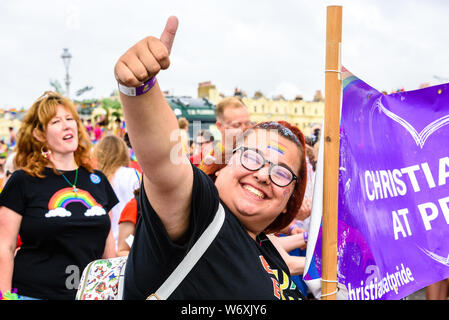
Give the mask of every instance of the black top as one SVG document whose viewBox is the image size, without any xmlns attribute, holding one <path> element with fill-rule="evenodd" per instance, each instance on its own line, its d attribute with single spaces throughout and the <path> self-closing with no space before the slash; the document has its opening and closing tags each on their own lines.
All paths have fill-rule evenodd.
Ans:
<svg viewBox="0 0 449 320">
<path fill-rule="evenodd" d="M 303 299 L 302 295 L 290 277 L 287 266 L 269 239 L 263 234 L 258 235 L 256 242 L 252 239 L 245 228 L 229 209 L 223 204 L 225 211 L 225 221 L 219 233 L 205 253 L 184 280 L 168 299 L 205 299 L 218 300 L 253 299 L 263 300 L 278 299 Z M 145 192 L 141 192 L 142 218 L 137 225 L 133 245 L 130 252 L 126 268 L 124 295 L 124 299 L 143 299 L 155 292 L 177 266 L 188 251 L 211 222 L 218 208 L 219 199 L 218 192 L 212 180 L 200 170 L 193 166 L 194 173 L 193 192 L 191 207 L 190 224 L 183 244 L 178 244 L 171 241 L 162 223 L 148 201 Z"/>
<path fill-rule="evenodd" d="M 12 288 L 17 288 L 20 295 L 44 299 L 74 299 L 76 294 L 80 277 L 84 268 L 90 261 L 101 258 L 105 248 L 105 242 L 110 230 L 110 220 L 108 212 L 119 201 L 105 175 L 99 171 L 92 173 L 80 166 L 76 186 L 78 190 L 74 193 L 73 189 L 62 176 L 55 174 L 50 168 L 45 168 L 45 178 L 32 177 L 21 170 L 15 171 L 8 181 L 0 196 L 0 205 L 5 206 L 23 216 L 19 233 L 23 243 L 15 258 L 12 284 Z M 76 170 L 62 172 L 71 183 L 74 183 Z"/>
</svg>

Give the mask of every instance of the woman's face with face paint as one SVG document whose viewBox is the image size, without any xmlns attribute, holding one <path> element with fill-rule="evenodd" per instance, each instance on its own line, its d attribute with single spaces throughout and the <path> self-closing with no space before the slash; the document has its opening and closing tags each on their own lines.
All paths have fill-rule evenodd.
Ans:
<svg viewBox="0 0 449 320">
<path fill-rule="evenodd" d="M 286 206 L 294 188 L 295 181 L 284 187 L 277 186 L 270 178 L 269 173 L 270 164 L 266 163 L 262 168 L 256 171 L 251 171 L 243 167 L 240 160 L 242 148 L 231 157 L 228 165 L 219 172 L 215 182 L 221 199 L 243 224 L 253 238 L 275 220 L 278 215 L 286 211 Z M 300 166 L 301 152 L 296 144 L 271 130 L 256 129 L 245 138 L 243 146 L 251 149 L 255 149 L 269 162 L 288 167 L 297 176 Z"/>
</svg>

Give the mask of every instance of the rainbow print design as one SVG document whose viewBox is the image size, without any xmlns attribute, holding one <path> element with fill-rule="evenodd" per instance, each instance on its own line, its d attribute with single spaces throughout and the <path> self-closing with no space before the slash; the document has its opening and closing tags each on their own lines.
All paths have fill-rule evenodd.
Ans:
<svg viewBox="0 0 449 320">
<path fill-rule="evenodd" d="M 341 70 L 342 74 L 342 89 L 343 97 L 347 91 L 354 85 L 363 81 L 359 79 L 359 78 L 355 76 L 344 67 L 343 66 Z"/>
<path fill-rule="evenodd" d="M 79 203 L 85 206 L 87 210 L 84 214 L 86 216 L 98 216 L 105 215 L 106 211 L 96 201 L 89 192 L 78 188 L 76 194 L 73 190 L 73 188 L 68 187 L 59 190 L 52 196 L 48 204 L 49 212 L 45 214 L 45 218 L 58 217 L 67 217 L 71 216 L 71 212 L 65 208 L 70 204 L 75 203 Z"/>
<path fill-rule="evenodd" d="M 287 147 L 277 142 L 271 141 L 268 146 L 268 150 L 269 149 L 276 151 L 282 155 L 284 155 L 284 154 L 287 149 Z"/>
<path fill-rule="evenodd" d="M 133 150 L 134 149 L 129 149 L 129 152 L 131 161 L 133 161 L 137 162 L 137 159 Z"/>
</svg>

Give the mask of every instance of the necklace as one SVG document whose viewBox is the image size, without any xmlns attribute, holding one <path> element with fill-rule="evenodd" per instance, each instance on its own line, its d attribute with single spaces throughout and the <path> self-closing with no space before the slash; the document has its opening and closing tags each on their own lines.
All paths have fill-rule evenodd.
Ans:
<svg viewBox="0 0 449 320">
<path fill-rule="evenodd" d="M 78 190 L 76 187 L 77 180 L 78 176 L 78 167 L 76 170 L 74 183 L 72 184 L 68 179 L 60 170 L 56 169 L 62 176 L 69 185 L 73 188 L 73 192 L 76 194 Z"/>
</svg>

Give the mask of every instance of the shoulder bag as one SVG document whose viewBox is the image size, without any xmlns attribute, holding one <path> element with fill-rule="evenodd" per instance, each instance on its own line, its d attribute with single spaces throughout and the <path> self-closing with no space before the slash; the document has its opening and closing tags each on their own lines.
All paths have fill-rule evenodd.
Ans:
<svg viewBox="0 0 449 320">
<path fill-rule="evenodd" d="M 127 256 L 114 258 L 94 260 L 87 265 L 82 274 L 78 290 L 76 296 L 76 300 L 122 300 L 123 294 L 124 280 Z M 146 300 L 166 300 L 183 280 L 201 257 L 215 238 L 222 226 L 225 218 L 225 212 L 223 207 L 220 202 L 218 209 L 213 220 L 193 246 L 181 262 L 156 292 L 149 295 Z"/>
</svg>

